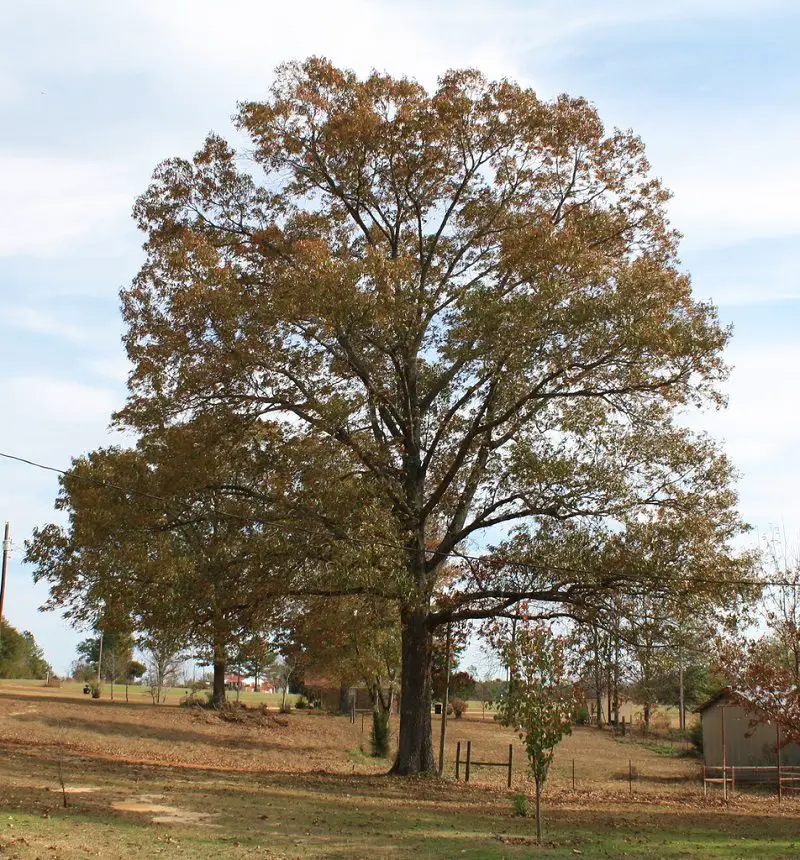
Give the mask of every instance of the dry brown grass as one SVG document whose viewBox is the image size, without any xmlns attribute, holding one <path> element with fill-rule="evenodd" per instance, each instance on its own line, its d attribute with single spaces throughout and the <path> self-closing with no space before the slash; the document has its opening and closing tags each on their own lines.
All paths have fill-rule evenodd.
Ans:
<svg viewBox="0 0 800 860">
<path fill-rule="evenodd" d="M 368 742 L 368 730 L 342 717 L 297 713 L 282 721 L 256 719 L 231 723 L 210 712 L 92 700 L 54 690 L 0 689 L 0 856 L 73 858 L 147 856 L 169 853 L 171 857 L 473 857 L 552 856 L 763 857 L 796 856 L 794 817 L 800 812 L 797 800 L 779 805 L 767 795 L 741 795 L 726 806 L 718 796 L 701 798 L 697 762 L 660 756 L 641 746 L 624 743 L 594 729 L 578 729 L 559 748 L 545 796 L 545 829 L 549 842 L 541 849 L 532 845 L 529 819 L 514 818 L 503 770 L 475 768 L 470 787 L 447 780 L 403 780 L 384 777 L 388 764 L 358 753 Z M 528 788 L 521 745 L 508 730 L 477 714 L 449 722 L 448 753 L 451 764 L 456 741 L 472 740 L 475 759 L 504 759 L 510 742 L 515 744 L 515 792 Z M 627 782 L 629 757 L 639 774 L 630 796 Z M 62 808 L 58 761 L 62 762 L 68 808 Z M 571 764 L 574 756 L 578 778 L 575 792 L 571 786 Z"/>
<path fill-rule="evenodd" d="M 0 687 L 0 741 L 8 745 L 64 749 L 71 754 L 133 763 L 171 765 L 241 771 L 292 772 L 326 771 L 333 773 L 354 772 L 352 751 L 369 744 L 366 729 L 362 737 L 360 722 L 353 726 L 347 719 L 300 711 L 279 720 L 228 721 L 215 712 L 197 708 L 180 708 L 55 696 L 20 694 Z M 379 772 L 386 769 L 386 763 L 365 759 L 357 763 L 359 772 Z"/>
<path fill-rule="evenodd" d="M 314 772 L 374 774 L 385 771 L 388 763 L 359 753 L 369 751 L 369 719 L 351 724 L 347 718 L 300 710 L 280 719 L 231 721 L 210 710 L 95 700 L 40 688 L 15 688 L 5 683 L 0 689 L 0 741 L 9 745 L 55 749 L 78 755 L 134 763 L 240 771 L 300 773 Z M 661 756 L 640 745 L 620 742 L 604 731 L 578 727 L 558 748 L 551 775 L 551 787 L 560 790 L 572 789 L 572 762 L 574 758 L 578 791 L 628 792 L 628 760 L 633 764 L 636 792 L 697 791 L 699 766 L 695 760 Z M 448 721 L 446 775 L 453 776 L 456 745 L 460 740 L 464 759 L 467 741 L 472 741 L 472 758 L 481 761 L 507 761 L 509 743 L 514 745 L 514 789 L 526 790 L 529 784 L 523 746 L 513 732 L 478 714 Z M 473 767 L 470 779 L 477 785 L 506 786 L 506 771 L 500 768 Z M 438 751 L 439 719 L 434 717 L 434 747 Z"/>
</svg>

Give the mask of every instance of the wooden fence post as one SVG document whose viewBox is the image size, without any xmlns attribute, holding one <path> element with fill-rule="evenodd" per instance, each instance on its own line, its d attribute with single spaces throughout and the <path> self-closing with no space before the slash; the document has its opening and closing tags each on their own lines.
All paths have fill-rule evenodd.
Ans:
<svg viewBox="0 0 800 860">
<path fill-rule="evenodd" d="M 777 781 L 778 799 L 780 803 L 782 799 L 782 785 L 781 762 L 781 751 L 780 724 L 776 722 L 776 742 L 777 764 L 776 772 L 777 776 Z"/>
<path fill-rule="evenodd" d="M 572 762 L 572 786 L 573 792 L 575 789 L 575 760 L 573 757 Z"/>
<path fill-rule="evenodd" d="M 469 783 L 470 777 L 471 753 L 471 742 L 469 739 L 467 742 L 466 758 L 465 769 L 465 782 Z"/>
<path fill-rule="evenodd" d="M 633 760 L 629 759 L 629 792 L 632 796 L 633 791 L 632 786 L 633 775 L 632 774 L 632 761 Z"/>
<path fill-rule="evenodd" d="M 509 743 L 508 774 L 507 786 L 510 790 L 512 783 L 512 778 L 513 756 L 513 743 Z"/>
<path fill-rule="evenodd" d="M 462 742 L 458 741 L 456 751 L 455 774 L 455 779 L 459 781 L 460 765 L 460 761 L 461 743 Z"/>
<path fill-rule="evenodd" d="M 735 765 L 731 765 L 731 795 L 735 794 Z"/>
</svg>

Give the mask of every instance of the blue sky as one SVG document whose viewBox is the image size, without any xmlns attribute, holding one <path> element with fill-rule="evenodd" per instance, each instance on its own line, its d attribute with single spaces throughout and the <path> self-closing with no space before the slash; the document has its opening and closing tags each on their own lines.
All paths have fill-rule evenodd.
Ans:
<svg viewBox="0 0 800 860">
<path fill-rule="evenodd" d="M 242 0 L 71 0 L 0 0 L 0 361 L 0 450 L 61 467 L 72 457 L 109 441 L 109 413 L 124 401 L 125 368 L 117 294 L 138 269 L 141 241 L 130 218 L 131 205 L 160 158 L 192 154 L 210 128 L 228 135 L 235 102 L 264 94 L 277 63 L 317 53 L 365 74 L 371 67 L 416 77 L 430 86 L 446 68 L 476 66 L 491 76 L 512 76 L 548 97 L 564 91 L 595 101 L 607 124 L 633 128 L 646 142 L 653 170 L 674 192 L 670 215 L 684 236 L 681 255 L 699 297 L 715 300 L 724 320 L 735 325 L 728 411 L 704 416 L 699 423 L 722 440 L 741 471 L 741 514 L 761 531 L 782 523 L 790 535 L 800 530 L 800 280 L 800 66 L 795 59 L 800 31 L 800 5 L 792 0 L 531 0 L 516 2 L 315 2 L 280 4 Z M 0 460 L 0 519 L 11 520 L 14 545 L 6 604 L 10 623 L 33 631 L 57 671 L 68 668 L 78 637 L 57 615 L 36 612 L 47 592 L 31 584 L 31 571 L 20 564 L 22 543 L 34 525 L 50 521 L 56 482 L 53 475 Z"/>
</svg>

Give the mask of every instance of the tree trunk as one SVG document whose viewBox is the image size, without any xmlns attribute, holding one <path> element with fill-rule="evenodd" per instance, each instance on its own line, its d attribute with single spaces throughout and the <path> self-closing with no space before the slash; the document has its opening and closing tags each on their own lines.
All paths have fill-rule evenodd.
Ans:
<svg viewBox="0 0 800 860">
<path fill-rule="evenodd" d="M 596 627 L 593 627 L 593 643 L 594 657 L 593 664 L 596 705 L 597 721 L 598 728 L 602 728 L 603 722 L 602 685 L 602 675 L 600 657 L 600 651 L 598 631 Z"/>
<path fill-rule="evenodd" d="M 541 798 L 541 780 L 537 777 L 535 780 L 535 807 L 536 829 L 536 835 L 537 843 L 541 841 L 542 832 L 541 823 L 540 796 Z"/>
<path fill-rule="evenodd" d="M 216 707 L 224 705 L 226 700 L 225 679 L 226 662 L 224 657 L 221 658 L 215 657 L 213 668 L 213 679 L 212 704 Z"/>
<path fill-rule="evenodd" d="M 685 731 L 685 702 L 684 679 L 683 652 L 682 642 L 679 646 L 679 728 L 681 731 Z"/>
<path fill-rule="evenodd" d="M 391 772 L 398 775 L 410 775 L 434 771 L 436 767 L 433 750 L 431 728 L 431 690 L 430 681 L 431 635 L 426 623 L 426 612 L 418 610 L 402 613 L 402 669 L 400 699 L 400 726 L 397 756 Z"/>
<path fill-rule="evenodd" d="M 619 637 L 615 635 L 614 652 L 614 675 L 613 679 L 614 719 L 615 726 L 619 726 L 619 691 L 620 669 L 619 663 L 620 653 L 620 648 Z"/>
<path fill-rule="evenodd" d="M 350 688 L 341 684 L 340 688 L 339 699 L 339 710 L 340 714 L 345 715 L 349 714 L 351 711 Z"/>
</svg>

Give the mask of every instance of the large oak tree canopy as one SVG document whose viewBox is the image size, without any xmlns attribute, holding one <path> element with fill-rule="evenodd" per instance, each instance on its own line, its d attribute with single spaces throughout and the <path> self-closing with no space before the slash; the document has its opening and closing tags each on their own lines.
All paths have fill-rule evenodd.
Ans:
<svg viewBox="0 0 800 860">
<path fill-rule="evenodd" d="M 403 627 L 402 714 L 397 771 L 405 773 L 431 768 L 428 667 L 431 629 L 461 609 L 462 617 L 484 616 L 542 591 L 544 572 L 527 579 L 500 561 L 467 570 L 449 607 L 430 609 L 443 561 L 488 527 L 525 522 L 527 531 L 506 553 L 544 537 L 550 549 L 537 557 L 546 573 L 555 547 L 566 548 L 573 581 L 592 555 L 563 525 L 572 520 L 595 532 L 621 534 L 627 524 L 651 522 L 667 546 L 675 522 L 704 515 L 709 523 L 673 547 L 683 561 L 708 552 L 714 557 L 738 528 L 728 464 L 711 444 L 673 421 L 677 407 L 721 402 L 715 386 L 726 374 L 720 355 L 728 337 L 711 305 L 696 302 L 676 257 L 677 238 L 664 217 L 668 195 L 650 172 L 641 141 L 630 132 L 607 132 L 591 104 L 565 95 L 549 102 L 509 81 L 490 82 L 474 70 L 447 73 L 432 94 L 413 81 L 375 74 L 363 80 L 318 58 L 281 67 L 266 101 L 240 104 L 235 123 L 253 147 L 240 155 L 214 134 L 192 160 L 172 159 L 160 165 L 134 212 L 147 237 L 145 265 L 122 297 L 132 371 L 130 399 L 119 419 L 145 433 L 211 409 L 280 422 L 285 438 L 318 436 L 352 464 L 405 552 L 393 584 Z M 607 553 L 636 546 L 636 535 L 627 544 L 614 537 Z M 611 582 L 595 571 L 591 585 Z M 735 564 L 714 568 L 727 576 Z"/>
</svg>

